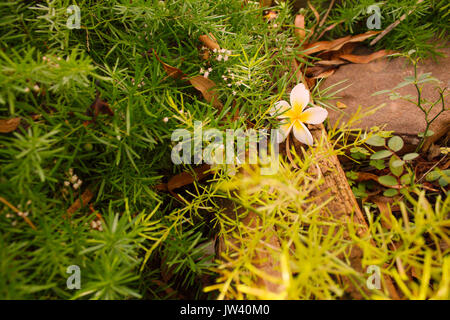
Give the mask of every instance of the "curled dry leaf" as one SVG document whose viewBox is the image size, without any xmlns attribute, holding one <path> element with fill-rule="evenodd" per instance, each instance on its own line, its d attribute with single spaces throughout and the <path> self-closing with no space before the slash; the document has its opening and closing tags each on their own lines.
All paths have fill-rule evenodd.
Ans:
<svg viewBox="0 0 450 320">
<path fill-rule="evenodd" d="M 320 16 L 318 12 L 315 8 L 310 2 L 309 0 L 307 3 L 311 10 L 312 10 L 315 17 L 316 21 L 314 28 L 319 24 L 320 20 Z"/>
<path fill-rule="evenodd" d="M 8 133 L 13 131 L 16 130 L 20 123 L 20 118 L 16 117 L 17 118 L 5 119 L 0 119 L 0 133 Z"/>
<path fill-rule="evenodd" d="M 322 74 L 328 73 L 331 69 L 332 70 L 336 69 L 336 66 L 332 65 L 327 65 L 323 66 L 319 66 L 309 67 L 306 71 L 306 75 L 312 78 L 315 78 L 320 77 L 321 73 Z"/>
<path fill-rule="evenodd" d="M 214 107 L 220 109 L 224 106 L 220 101 L 215 90 L 216 84 L 211 80 L 202 76 L 198 75 L 188 79 L 184 73 L 179 69 L 171 66 L 163 62 L 158 56 L 153 49 L 153 53 L 157 59 L 163 66 L 166 71 L 170 77 L 175 78 L 181 78 L 190 82 L 197 90 L 201 92 L 206 101 L 212 102 Z"/>
<path fill-rule="evenodd" d="M 213 173 L 210 169 L 210 164 L 204 164 L 194 169 L 194 175 L 189 172 L 183 172 L 174 176 L 169 180 L 167 184 L 162 184 L 156 185 L 156 189 L 162 191 L 167 191 L 173 195 L 176 198 L 181 201 L 181 199 L 178 195 L 174 193 L 174 190 L 187 185 L 191 184 L 195 181 L 199 181 L 203 179 Z"/>
<path fill-rule="evenodd" d="M 339 101 L 336 102 L 336 107 L 340 109 L 346 109 L 347 107 L 348 106 L 343 103 Z"/>
<path fill-rule="evenodd" d="M 219 50 L 221 49 L 216 39 L 211 32 L 209 35 L 201 35 L 199 38 L 200 41 L 208 48 L 212 50 L 216 49 Z"/>
<path fill-rule="evenodd" d="M 100 93 L 101 92 L 97 91 L 95 100 L 94 101 L 86 111 L 86 115 L 91 116 L 92 120 L 84 122 L 84 125 L 95 122 L 97 117 L 100 113 L 105 114 L 112 116 L 114 115 L 114 113 L 107 102 L 103 101 L 100 97 Z"/>
<path fill-rule="evenodd" d="M 353 36 L 346 36 L 335 40 L 329 41 L 323 41 L 317 42 L 310 44 L 306 47 L 305 53 L 309 55 L 317 52 L 324 51 L 335 51 L 339 50 L 346 44 L 352 42 L 361 42 L 379 33 L 379 31 L 369 31 L 365 33 Z"/>
<path fill-rule="evenodd" d="M 324 60 L 335 60 L 339 59 L 341 55 L 347 54 L 351 54 L 355 48 L 357 43 L 353 42 L 349 42 L 342 46 L 342 48 L 338 50 L 334 51 L 326 51 L 318 54 L 317 57 L 318 57 Z"/>
<path fill-rule="evenodd" d="M 301 43 L 305 38 L 306 36 L 305 25 L 305 17 L 301 14 L 297 14 L 299 15 L 296 15 L 294 24 L 295 28 L 295 34 Z"/>
<path fill-rule="evenodd" d="M 88 205 L 92 198 L 93 198 L 93 194 L 89 188 L 85 190 L 81 196 L 81 199 L 82 200 L 78 199 L 68 208 L 67 213 L 68 217 L 70 217 L 70 216 L 81 208 Z"/>
<path fill-rule="evenodd" d="M 336 70 L 336 69 L 333 68 L 333 69 L 326 70 L 311 78 L 314 79 L 326 78 L 334 74 Z"/>
<path fill-rule="evenodd" d="M 166 63 L 161 60 L 154 49 L 151 49 L 153 53 L 156 58 L 163 66 L 163 67 L 168 75 L 169 76 L 173 78 L 181 78 L 185 76 L 183 72 L 181 70 Z"/>
<path fill-rule="evenodd" d="M 368 55 L 363 56 L 361 55 L 345 54 L 340 56 L 340 58 L 357 64 L 366 64 L 371 62 L 372 61 L 391 54 L 395 53 L 395 51 L 389 50 L 381 50 Z"/>
<path fill-rule="evenodd" d="M 316 65 L 331 66 L 338 66 L 343 64 L 347 64 L 347 62 L 339 59 L 335 60 L 322 60 L 317 62 Z"/>
<path fill-rule="evenodd" d="M 206 101 L 211 102 L 212 102 L 213 106 L 217 108 L 221 109 L 223 106 L 219 99 L 215 90 L 216 84 L 211 80 L 202 76 L 198 75 L 188 80 L 197 90 L 201 92 Z"/>
</svg>

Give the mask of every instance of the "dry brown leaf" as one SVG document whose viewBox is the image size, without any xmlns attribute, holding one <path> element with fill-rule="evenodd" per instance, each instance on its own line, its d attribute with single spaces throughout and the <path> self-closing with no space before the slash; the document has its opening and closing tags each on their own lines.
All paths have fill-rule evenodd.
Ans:
<svg viewBox="0 0 450 320">
<path fill-rule="evenodd" d="M 315 8 L 310 2 L 309 0 L 307 3 L 310 8 L 313 11 L 316 21 L 315 27 L 316 26 L 319 24 L 320 20 L 320 16 L 318 12 Z"/>
<path fill-rule="evenodd" d="M 153 49 L 153 52 L 158 61 L 162 64 L 168 75 L 174 78 L 181 78 L 190 82 L 197 90 L 201 92 L 206 101 L 212 102 L 214 107 L 221 109 L 223 105 L 218 98 L 215 90 L 216 84 L 211 80 L 200 75 L 198 75 L 188 79 L 184 73 L 179 69 L 171 66 L 163 62 L 158 56 Z"/>
<path fill-rule="evenodd" d="M 307 68 L 306 72 L 305 70 L 306 75 L 312 78 L 314 78 L 320 75 L 321 74 L 337 68 L 336 66 L 332 65 L 326 65 L 324 66 L 316 66 Z"/>
<path fill-rule="evenodd" d="M 329 55 L 329 60 L 332 60 L 339 59 L 341 55 L 350 54 L 352 53 L 355 48 L 357 44 L 354 42 L 351 42 L 347 43 L 340 49 L 336 51 L 332 51 L 328 53 Z M 322 57 L 322 53 L 317 56 Z"/>
<path fill-rule="evenodd" d="M 379 33 L 379 31 L 369 31 L 365 33 L 353 36 L 347 36 L 337 39 L 330 41 L 321 41 L 310 44 L 306 47 L 305 53 L 309 55 L 317 52 L 324 51 L 335 51 L 339 50 L 346 44 L 350 42 L 360 42 L 365 40 Z"/>
<path fill-rule="evenodd" d="M 272 4 L 272 0 L 260 0 L 260 7 L 270 7 Z"/>
<path fill-rule="evenodd" d="M 181 78 L 185 76 L 183 72 L 178 68 L 171 66 L 161 60 L 154 49 L 152 49 L 152 51 L 156 58 L 163 66 L 165 70 L 168 75 L 169 76 L 173 78 Z"/>
<path fill-rule="evenodd" d="M 317 75 L 311 78 L 313 79 L 326 78 L 334 74 L 336 70 L 337 69 L 331 69 L 324 71 Z"/>
<path fill-rule="evenodd" d="M 347 36 L 342 38 L 330 41 L 321 41 L 317 42 L 307 45 L 305 52 L 306 54 L 310 55 L 318 52 L 328 50 L 326 51 L 332 50 L 333 47 L 341 46 L 339 48 L 346 43 L 351 39 L 351 36 Z"/>
<path fill-rule="evenodd" d="M 201 180 L 213 172 L 210 171 L 210 165 L 206 164 L 204 164 L 199 167 L 195 168 L 194 171 L 195 176 L 188 172 L 183 172 L 171 178 L 167 184 L 167 187 L 168 191 L 172 191 L 176 189 L 192 183 L 197 180 Z"/>
<path fill-rule="evenodd" d="M 336 66 L 344 64 L 348 64 L 346 63 L 348 62 L 338 59 L 334 60 L 322 60 L 317 62 L 316 65 L 332 66 Z"/>
<path fill-rule="evenodd" d="M 81 196 L 81 200 L 79 199 L 78 199 L 68 208 L 67 213 L 69 217 L 74 213 L 84 206 L 88 205 L 88 204 L 94 196 L 90 190 L 89 188 L 85 190 Z"/>
<path fill-rule="evenodd" d="M 167 184 L 160 184 L 155 186 L 156 189 L 162 191 L 167 191 L 173 195 L 176 198 L 181 201 L 183 200 L 174 192 L 174 190 L 185 186 L 191 184 L 195 181 L 198 181 L 203 179 L 207 176 L 213 173 L 210 169 L 211 168 L 209 164 L 204 164 L 194 169 L 194 176 L 189 172 L 183 172 L 174 176 L 169 180 Z"/>
<path fill-rule="evenodd" d="M 206 101 L 210 102 L 212 101 L 214 107 L 221 109 L 223 105 L 220 101 L 217 96 L 217 94 L 214 88 L 216 85 L 213 81 L 200 75 L 198 75 L 188 80 L 195 88 L 201 92 Z"/>
<path fill-rule="evenodd" d="M 294 24 L 295 28 L 295 33 L 300 42 L 302 42 L 305 38 L 306 34 L 305 27 L 305 17 L 301 14 L 297 14 L 299 15 L 296 15 Z"/>
<path fill-rule="evenodd" d="M 0 119 L 0 133 L 8 133 L 13 131 L 16 130 L 20 123 L 20 118 L 16 117 L 17 118 L 5 119 Z"/>
<path fill-rule="evenodd" d="M 397 189 L 401 189 L 403 187 L 400 185 L 396 185 L 392 186 L 388 185 L 385 185 L 379 182 L 378 176 L 374 174 L 366 172 L 358 172 L 358 179 L 357 177 L 356 181 L 365 181 L 372 180 L 376 182 L 381 185 L 385 186 L 389 188 Z"/>
<path fill-rule="evenodd" d="M 91 123 L 95 123 L 98 115 L 101 113 L 103 114 L 107 114 L 111 116 L 115 115 L 114 114 L 113 110 L 112 110 L 107 102 L 101 99 L 100 94 L 100 93 L 97 89 L 96 97 L 94 101 L 86 111 L 86 115 L 91 116 L 93 120 L 85 121 L 83 124 L 86 126 Z"/>
<path fill-rule="evenodd" d="M 338 101 L 336 103 L 336 107 L 340 109 L 345 109 L 347 108 L 347 104 L 346 106 L 345 104 Z"/>
<path fill-rule="evenodd" d="M 377 206 L 379 209 L 380 213 L 382 217 L 381 222 L 382 226 L 389 230 L 392 228 L 391 218 L 392 214 L 389 208 L 388 203 L 390 199 L 382 196 L 378 196 L 374 197 L 371 197 L 370 200 L 374 202 Z"/>
<path fill-rule="evenodd" d="M 200 41 L 208 48 L 212 50 L 216 49 L 219 50 L 221 49 L 216 39 L 211 32 L 209 35 L 201 35 L 199 38 Z"/>
<path fill-rule="evenodd" d="M 395 51 L 387 50 L 381 50 L 365 56 L 360 55 L 346 54 L 340 56 L 340 58 L 357 64 L 366 64 L 371 62 L 372 61 L 391 54 L 395 53 Z"/>
</svg>

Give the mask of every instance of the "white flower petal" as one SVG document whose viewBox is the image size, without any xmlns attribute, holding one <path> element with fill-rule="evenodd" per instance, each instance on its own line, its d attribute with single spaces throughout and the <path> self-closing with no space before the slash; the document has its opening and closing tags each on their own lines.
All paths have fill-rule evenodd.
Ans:
<svg viewBox="0 0 450 320">
<path fill-rule="evenodd" d="M 327 117 L 329 112 L 325 109 L 321 107 L 313 107 L 306 110 L 302 113 L 302 118 L 303 122 L 310 124 L 319 124 L 323 122 Z"/>
<path fill-rule="evenodd" d="M 275 116 L 275 115 L 280 119 L 287 118 L 287 116 L 285 114 L 285 112 L 291 109 L 291 107 L 287 101 L 282 100 L 275 103 L 275 105 L 271 108 L 270 112 L 271 116 Z"/>
<path fill-rule="evenodd" d="M 304 124 L 299 121 L 295 121 L 293 128 L 294 135 L 297 140 L 305 144 L 312 146 L 313 144 L 313 138 L 310 132 Z"/>
<path fill-rule="evenodd" d="M 279 143 L 283 142 L 286 138 L 290 132 L 292 128 L 292 124 L 283 124 L 285 125 L 281 125 L 278 129 L 276 129 L 277 138 L 276 136 L 276 142 Z"/>
<path fill-rule="evenodd" d="M 292 108 L 295 110 L 301 111 L 308 105 L 310 98 L 310 94 L 308 90 L 306 88 L 303 83 L 299 83 L 301 84 L 296 85 L 291 92 L 290 96 L 290 100 Z"/>
</svg>

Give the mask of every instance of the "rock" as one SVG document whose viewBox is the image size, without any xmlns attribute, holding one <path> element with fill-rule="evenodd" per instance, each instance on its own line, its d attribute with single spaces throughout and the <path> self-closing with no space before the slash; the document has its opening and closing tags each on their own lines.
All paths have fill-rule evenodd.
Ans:
<svg viewBox="0 0 450 320">
<path fill-rule="evenodd" d="M 414 67 L 404 58 L 395 58 L 391 59 L 383 58 L 367 64 L 350 64 L 342 66 L 322 84 L 322 89 L 347 79 L 346 82 L 335 87 L 331 91 L 350 85 L 351 86 L 338 94 L 341 98 L 329 101 L 333 106 L 338 101 L 344 104 L 348 107 L 340 111 L 330 110 L 329 115 L 332 126 L 344 112 L 343 121 L 347 120 L 360 106 L 364 109 L 384 104 L 386 105 L 373 114 L 362 119 L 360 123 L 353 126 L 366 129 L 376 126 L 380 127 L 385 126 L 383 130 L 392 131 L 401 136 L 409 146 L 416 146 L 419 142 L 418 134 L 425 131 L 426 125 L 423 112 L 414 104 L 400 99 L 391 100 L 388 94 L 372 96 L 373 93 L 383 90 L 393 89 L 397 85 L 404 81 L 405 77 L 414 75 Z M 435 60 L 426 60 L 418 66 L 418 75 L 431 72 L 433 76 L 441 81 L 440 83 L 433 82 L 425 84 L 422 93 L 423 97 L 431 101 L 439 99 L 439 93 L 436 86 L 443 88 L 450 85 L 450 73 L 448 69 L 450 61 L 450 49 L 446 48 L 442 50 L 446 57 Z M 446 110 L 431 124 L 431 129 L 435 134 L 429 138 L 424 146 L 425 150 L 434 142 L 444 135 L 449 133 L 450 115 L 448 108 L 450 99 L 448 95 L 445 99 Z M 401 95 L 410 95 L 417 100 L 417 91 L 413 85 L 409 85 L 397 90 Z M 440 111 L 443 105 L 439 104 L 435 105 L 429 116 L 430 119 Z"/>
</svg>

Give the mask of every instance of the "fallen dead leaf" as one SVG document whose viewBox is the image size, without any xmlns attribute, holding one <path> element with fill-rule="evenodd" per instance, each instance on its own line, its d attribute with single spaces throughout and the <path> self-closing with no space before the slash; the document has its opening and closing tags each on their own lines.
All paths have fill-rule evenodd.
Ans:
<svg viewBox="0 0 450 320">
<path fill-rule="evenodd" d="M 194 175 L 189 172 L 183 172 L 178 174 L 174 176 L 169 180 L 167 184 L 160 184 L 155 186 L 156 189 L 162 191 L 167 191 L 173 195 L 176 198 L 181 201 L 181 199 L 178 195 L 173 192 L 174 190 L 185 186 L 191 184 L 195 181 L 199 181 L 203 179 L 209 175 L 213 173 L 209 164 L 204 164 L 194 169 Z"/>
<path fill-rule="evenodd" d="M 339 59 L 335 60 L 322 60 L 317 62 L 316 65 L 321 65 L 334 66 L 338 66 L 343 64 L 347 64 L 347 62 Z"/>
<path fill-rule="evenodd" d="M 336 107 L 340 109 L 345 109 L 347 108 L 347 104 L 346 106 L 345 104 L 338 101 L 336 103 Z"/>
<path fill-rule="evenodd" d="M 169 76 L 173 78 L 181 78 L 185 76 L 183 72 L 178 68 L 171 66 L 161 60 L 154 49 L 151 49 L 156 58 L 163 66 L 163 67 L 168 75 Z"/>
<path fill-rule="evenodd" d="M 105 114 L 112 116 L 114 115 L 114 113 L 107 102 L 102 100 L 100 97 L 100 93 L 97 89 L 96 97 L 94 101 L 86 111 L 86 115 L 91 116 L 93 120 L 86 121 L 85 120 L 84 125 L 88 125 L 89 123 L 93 123 L 95 122 L 97 117 L 100 113 Z"/>
<path fill-rule="evenodd" d="M 296 15 L 294 23 L 295 29 L 295 34 L 301 43 L 305 38 L 306 36 L 305 25 L 305 17 L 301 14 L 297 14 L 299 15 Z"/>
<path fill-rule="evenodd" d="M 201 35 L 199 38 L 200 41 L 208 48 L 212 50 L 216 49 L 219 50 L 221 49 L 216 39 L 211 32 L 209 35 Z"/>
<path fill-rule="evenodd" d="M 16 130 L 20 123 L 20 118 L 16 117 L 17 118 L 5 119 L 0 119 L 0 133 L 8 133 L 13 131 Z"/>
<path fill-rule="evenodd" d="M 401 189 L 403 187 L 400 185 L 389 186 L 391 185 L 385 185 L 379 182 L 378 176 L 374 174 L 366 172 L 358 172 L 358 179 L 357 177 L 356 181 L 365 181 L 372 180 L 378 183 L 379 184 L 389 188 L 397 189 Z"/>
<path fill-rule="evenodd" d="M 221 109 L 223 105 L 218 98 L 215 90 L 216 84 L 211 80 L 200 75 L 198 75 L 194 77 L 189 79 L 189 81 L 195 88 L 201 92 L 206 101 L 211 102 L 212 102 L 214 107 Z"/>
<path fill-rule="evenodd" d="M 317 75 L 312 77 L 312 79 L 317 79 L 326 78 L 334 74 L 336 70 L 337 69 L 328 69 L 330 70 L 326 70 L 322 72 Z"/>
<path fill-rule="evenodd" d="M 220 101 L 215 90 L 216 84 L 211 80 L 200 75 L 195 76 L 191 78 L 187 78 L 187 76 L 179 69 L 171 66 L 165 63 L 159 58 L 153 49 L 153 53 L 157 59 L 163 66 L 166 71 L 170 77 L 175 78 L 182 78 L 182 80 L 186 80 L 190 82 L 197 90 L 201 92 L 206 101 L 212 102 L 213 106 L 219 109 L 222 109 L 223 105 Z"/>
<path fill-rule="evenodd" d="M 371 202 L 372 201 L 376 204 L 379 209 L 380 213 L 382 216 L 381 222 L 382 226 L 389 230 L 393 227 L 392 226 L 391 220 L 392 214 L 388 204 L 391 200 L 392 199 L 382 196 L 377 196 L 369 198 Z"/>
<path fill-rule="evenodd" d="M 88 187 L 83 193 L 81 196 L 81 200 L 79 199 L 78 199 L 68 208 L 67 213 L 68 217 L 69 217 L 81 208 L 88 205 L 94 195 L 93 194 Z"/>
<path fill-rule="evenodd" d="M 346 54 L 340 56 L 340 59 L 342 59 L 358 64 L 366 64 L 371 62 L 372 61 L 391 54 L 395 53 L 395 51 L 389 50 L 381 50 L 365 56 L 360 55 Z"/>
<path fill-rule="evenodd" d="M 337 39 L 330 41 L 321 41 L 310 44 L 306 47 L 305 53 L 309 55 L 317 52 L 324 51 L 336 51 L 342 48 L 346 44 L 350 42 L 361 42 L 379 33 L 379 31 L 369 31 L 365 33 L 353 36 L 347 36 Z"/>
</svg>

